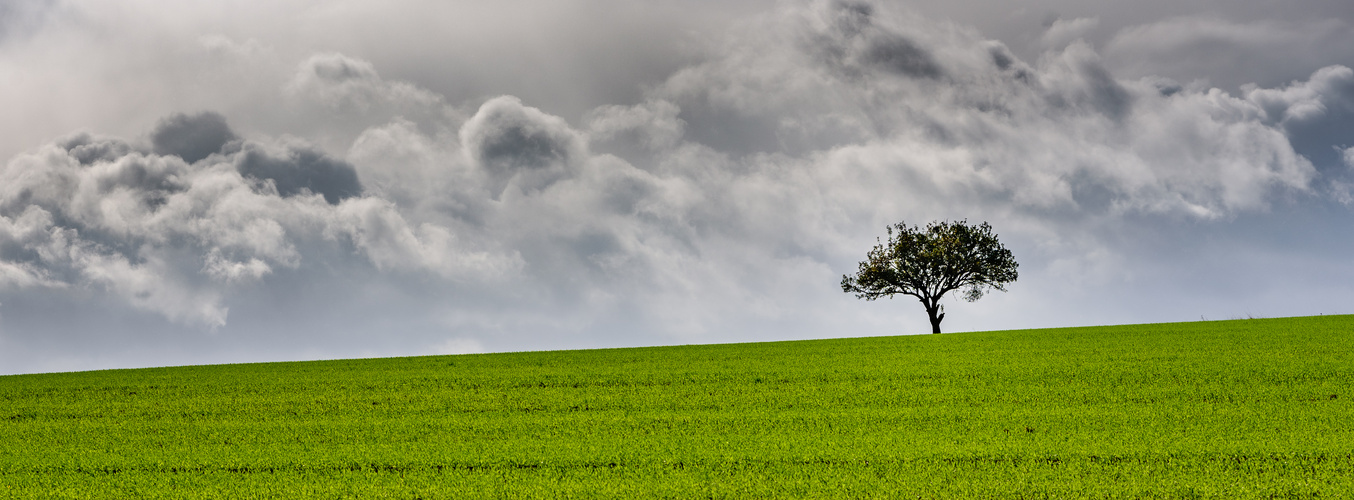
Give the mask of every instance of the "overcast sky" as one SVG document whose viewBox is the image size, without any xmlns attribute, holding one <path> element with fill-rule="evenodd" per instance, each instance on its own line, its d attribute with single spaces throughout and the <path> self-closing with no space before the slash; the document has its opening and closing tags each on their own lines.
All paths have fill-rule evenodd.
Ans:
<svg viewBox="0 0 1354 500">
<path fill-rule="evenodd" d="M 1089 2 L 1064 0 L 919 2 L 625 1 L 166 1 L 0 0 L 0 374 L 209 363 L 778 340 L 928 333 L 925 310 L 910 296 L 867 303 L 841 292 L 839 282 L 895 221 L 987 220 L 1020 263 L 1020 281 L 974 303 L 948 298 L 945 331 L 958 331 L 1354 313 L 1354 4 L 1346 0 Z"/>
</svg>

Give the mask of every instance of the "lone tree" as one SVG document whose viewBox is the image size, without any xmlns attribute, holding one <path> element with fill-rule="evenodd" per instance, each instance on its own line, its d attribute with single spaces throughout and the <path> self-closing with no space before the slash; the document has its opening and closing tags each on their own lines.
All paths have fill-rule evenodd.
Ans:
<svg viewBox="0 0 1354 500">
<path fill-rule="evenodd" d="M 963 220 L 956 222 L 932 222 L 924 229 L 901 222 L 888 228 L 888 241 L 877 245 L 868 253 L 867 260 L 860 263 L 856 275 L 844 275 L 841 284 L 843 291 L 867 300 L 898 294 L 910 295 L 919 299 L 927 310 L 933 333 L 941 333 L 940 324 L 945 315 L 939 301 L 948 292 L 963 288 L 963 298 L 970 302 L 980 299 L 987 289 L 1005 291 L 1005 285 L 1018 279 L 1017 264 L 1012 255 L 997 239 L 988 223 L 973 226 Z"/>
</svg>

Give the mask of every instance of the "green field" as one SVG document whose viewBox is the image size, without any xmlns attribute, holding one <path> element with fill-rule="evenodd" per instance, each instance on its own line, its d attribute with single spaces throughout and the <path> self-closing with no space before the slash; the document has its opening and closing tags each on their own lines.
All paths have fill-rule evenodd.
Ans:
<svg viewBox="0 0 1354 500">
<path fill-rule="evenodd" d="M 183 367 L 0 377 L 0 494 L 13 497 L 428 498 L 628 497 L 1065 498 L 1351 498 L 1354 492 L 1354 316 L 1311 317 L 742 344 Z"/>
</svg>

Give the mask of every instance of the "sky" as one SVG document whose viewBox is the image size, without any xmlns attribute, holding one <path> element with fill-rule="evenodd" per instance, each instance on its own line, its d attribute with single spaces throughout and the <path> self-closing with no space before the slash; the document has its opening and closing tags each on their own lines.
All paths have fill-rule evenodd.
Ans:
<svg viewBox="0 0 1354 500">
<path fill-rule="evenodd" d="M 659 0 L 335 1 L 0 0 L 0 374 L 195 364 L 764 341 L 927 333 L 926 313 L 911 296 L 868 302 L 842 292 L 839 284 L 892 224 L 949 220 L 986 221 L 1019 262 L 1019 281 L 974 303 L 946 298 L 946 332 L 1354 313 L 1354 4 L 1344 0 L 1053 1 L 1049 0 L 920 2 Z"/>
</svg>

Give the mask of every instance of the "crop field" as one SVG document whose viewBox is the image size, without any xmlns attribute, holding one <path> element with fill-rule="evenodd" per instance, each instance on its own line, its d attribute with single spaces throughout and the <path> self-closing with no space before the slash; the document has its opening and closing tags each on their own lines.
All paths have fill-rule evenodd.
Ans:
<svg viewBox="0 0 1354 500">
<path fill-rule="evenodd" d="M 0 377 L 0 497 L 416 498 L 767 497 L 930 498 L 1350 498 L 1354 490 L 1354 316 L 1312 317 L 764 343 L 159 368 Z"/>
</svg>

